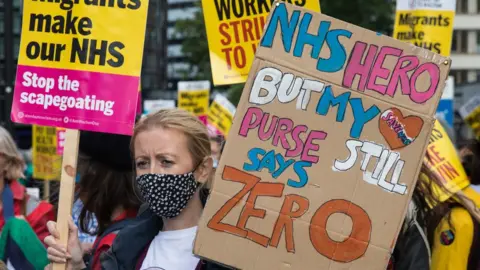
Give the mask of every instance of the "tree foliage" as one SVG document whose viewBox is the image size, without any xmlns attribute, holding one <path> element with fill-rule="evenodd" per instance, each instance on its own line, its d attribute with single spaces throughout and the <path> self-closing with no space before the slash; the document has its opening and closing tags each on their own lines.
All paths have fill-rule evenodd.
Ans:
<svg viewBox="0 0 480 270">
<path fill-rule="evenodd" d="M 375 31 L 388 35 L 392 34 L 394 13 L 395 9 L 394 2 L 390 0 L 321 0 L 321 8 L 323 13 L 341 20 Z M 190 75 L 192 71 L 197 71 L 195 77 L 190 79 L 212 80 L 207 38 L 201 5 L 199 11 L 195 13 L 195 18 L 178 21 L 176 25 L 176 34 L 184 38 L 182 45 L 182 51 L 192 69 L 185 72 Z M 240 99 L 243 84 L 217 88 L 217 90 L 228 91 L 228 96 L 231 102 L 236 105 Z"/>
</svg>

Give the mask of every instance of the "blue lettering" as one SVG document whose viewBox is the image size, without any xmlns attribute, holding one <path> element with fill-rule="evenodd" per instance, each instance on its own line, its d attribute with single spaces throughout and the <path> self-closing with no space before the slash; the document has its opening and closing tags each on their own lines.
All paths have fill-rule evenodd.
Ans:
<svg viewBox="0 0 480 270">
<path fill-rule="evenodd" d="M 299 181 L 298 182 L 291 179 L 288 180 L 287 185 L 288 185 L 295 188 L 301 188 L 305 186 L 308 182 L 309 179 L 305 169 L 305 167 L 312 167 L 312 162 L 299 161 L 294 164 L 294 170 L 298 177 L 299 177 Z"/>
<path fill-rule="evenodd" d="M 326 59 L 321 59 L 323 58 L 318 59 L 317 66 L 317 70 L 323 72 L 327 72 L 331 73 L 336 72 L 342 69 L 345 63 L 347 54 L 344 47 L 340 42 L 339 37 L 344 36 L 350 38 L 352 34 L 350 31 L 339 29 L 340 30 L 335 30 L 328 32 L 326 39 L 328 45 L 330 50 L 330 58 Z"/>
<path fill-rule="evenodd" d="M 267 168 L 271 174 L 275 172 L 276 165 L 275 154 L 274 150 L 271 150 L 264 156 L 260 163 L 260 168 L 259 166 L 258 171 L 260 171 L 264 169 L 265 168 Z"/>
<path fill-rule="evenodd" d="M 378 115 L 380 111 L 378 107 L 374 105 L 370 107 L 366 112 L 364 110 L 361 98 L 354 98 L 349 101 L 352 108 L 354 118 L 354 122 L 350 131 L 350 137 L 358 139 L 362 132 L 364 125 Z"/>
<path fill-rule="evenodd" d="M 323 116 L 327 115 L 330 107 L 338 106 L 336 121 L 339 122 L 343 122 L 346 110 L 347 105 L 351 94 L 350 92 L 346 92 L 337 97 L 334 96 L 330 86 L 327 86 L 324 91 L 324 93 L 320 99 L 316 109 L 316 113 Z"/>
<path fill-rule="evenodd" d="M 285 160 L 283 156 L 281 154 L 277 154 L 276 157 L 277 162 L 279 166 L 279 167 L 272 175 L 273 178 L 275 179 L 279 177 L 291 164 L 295 162 L 293 159 Z"/>
<path fill-rule="evenodd" d="M 312 16 L 310 13 L 306 13 L 303 17 L 300 24 L 297 36 L 296 44 L 295 45 L 293 55 L 296 57 L 302 57 L 303 53 L 304 46 L 308 44 L 312 46 L 311 57 L 316 59 L 320 56 L 320 52 L 330 27 L 331 22 L 321 22 L 320 26 L 318 29 L 318 35 L 313 35 L 307 32 L 312 18 Z"/>
<path fill-rule="evenodd" d="M 257 171 L 260 165 L 260 160 L 258 157 L 258 155 L 262 155 L 261 156 L 265 155 L 266 151 L 260 148 L 254 148 L 250 150 L 247 155 L 249 159 L 251 162 L 251 164 L 247 163 L 244 163 L 243 169 L 246 171 Z"/>
<path fill-rule="evenodd" d="M 290 52 L 293 38 L 295 30 L 299 20 L 300 11 L 294 11 L 291 17 L 290 21 L 288 21 L 288 12 L 285 5 L 283 4 L 275 8 L 261 42 L 261 46 L 271 48 L 273 44 L 274 38 L 276 34 L 277 29 L 277 25 L 280 24 L 282 40 L 284 48 L 286 52 Z"/>
</svg>

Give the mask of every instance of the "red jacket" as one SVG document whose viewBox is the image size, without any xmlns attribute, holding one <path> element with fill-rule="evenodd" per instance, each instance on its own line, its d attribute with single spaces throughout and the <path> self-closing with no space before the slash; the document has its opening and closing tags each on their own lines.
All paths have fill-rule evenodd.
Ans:
<svg viewBox="0 0 480 270">
<path fill-rule="evenodd" d="M 55 220 L 55 213 L 54 209 L 52 205 L 46 202 L 40 202 L 33 212 L 26 216 L 26 219 L 40 240 L 43 242 L 44 238 L 49 235 L 46 223 L 51 220 Z M 26 193 L 25 187 L 16 181 L 12 181 L 9 185 L 12 191 L 14 199 L 14 212 L 15 216 L 20 216 L 25 215 L 26 205 L 27 201 L 29 197 Z M 0 208 L 0 231 L 6 223 L 3 216 L 3 208 Z"/>
<path fill-rule="evenodd" d="M 96 246 L 98 243 L 98 247 L 94 252 L 93 264 L 91 267 L 92 270 L 101 270 L 101 266 L 100 257 L 104 252 L 108 251 L 113 243 L 115 238 L 116 238 L 118 232 L 113 232 L 100 239 L 97 238 L 93 246 Z M 127 210 L 120 214 L 114 221 L 118 221 L 129 218 L 135 218 L 137 214 L 137 210 Z M 96 242 L 100 241 L 100 243 Z"/>
</svg>

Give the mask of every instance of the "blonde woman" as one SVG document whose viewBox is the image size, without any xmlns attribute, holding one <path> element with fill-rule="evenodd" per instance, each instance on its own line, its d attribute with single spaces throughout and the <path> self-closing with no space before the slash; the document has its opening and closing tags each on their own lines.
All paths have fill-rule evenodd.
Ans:
<svg viewBox="0 0 480 270">
<path fill-rule="evenodd" d="M 20 184 L 17 180 L 24 177 L 23 173 L 25 169 L 25 164 L 20 153 L 17 148 L 15 143 L 8 131 L 0 126 L 0 195 L 2 193 L 0 207 L 0 230 L 4 227 L 7 218 L 15 217 L 25 219 L 29 222 L 37 235 L 41 239 L 49 234 L 45 224 L 56 217 L 52 205 L 42 202 L 30 213 L 26 213 L 26 206 L 29 198 L 27 194 L 24 186 Z"/>
<path fill-rule="evenodd" d="M 212 161 L 209 137 L 205 126 L 195 117 L 186 111 L 173 109 L 159 111 L 140 120 L 135 129 L 131 145 L 136 173 L 136 184 L 139 188 L 141 197 L 147 204 L 147 209 L 140 214 L 136 223 L 120 231 L 109 251 L 101 257 L 103 269 L 113 270 L 118 269 L 164 269 L 168 270 L 223 269 L 219 266 L 204 262 L 193 255 L 193 243 L 205 200 L 204 185 L 209 178 L 212 171 Z M 74 225 L 70 224 L 71 230 L 68 247 L 61 247 L 54 241 L 49 241 L 49 259 L 61 263 L 64 259 L 68 260 L 67 269 L 80 269 L 84 268 L 81 256 L 76 255 L 80 249 Z M 56 229 L 51 222 L 50 231 L 56 234 Z"/>
</svg>

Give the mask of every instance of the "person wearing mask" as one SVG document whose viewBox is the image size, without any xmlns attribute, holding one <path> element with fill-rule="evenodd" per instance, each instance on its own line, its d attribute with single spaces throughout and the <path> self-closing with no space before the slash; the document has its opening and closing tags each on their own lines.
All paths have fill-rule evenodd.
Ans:
<svg viewBox="0 0 480 270">
<path fill-rule="evenodd" d="M 130 136 L 81 131 L 78 162 L 79 186 L 77 194 L 83 206 L 79 214 L 77 223 L 81 231 L 96 237 L 95 241 L 92 246 L 80 242 L 77 228 L 72 221 L 72 232 L 76 233 L 75 237 L 70 236 L 69 241 L 73 241 L 80 246 L 80 250 L 72 250 L 69 255 L 73 256 L 85 253 L 89 248 L 91 253 L 86 256 L 82 261 L 85 265 L 89 265 L 91 269 L 101 269 L 100 256 L 110 248 L 119 230 L 133 221 L 137 214 L 140 202 L 132 182 L 133 176 L 133 163 L 130 153 Z M 45 238 L 45 242 L 49 247 L 49 260 L 54 261 L 64 253 L 59 254 L 52 248 L 55 244 L 55 239 L 58 235 L 55 222 L 50 222 L 48 226 L 52 235 Z"/>
<path fill-rule="evenodd" d="M 177 109 L 161 110 L 144 118 L 136 125 L 131 145 L 136 172 L 136 184 L 139 188 L 141 196 L 147 204 L 147 209 L 141 212 L 135 224 L 125 228 L 119 232 L 111 248 L 102 258 L 102 267 L 109 270 L 120 269 L 165 269 L 169 270 L 222 269 L 221 267 L 208 262 L 203 262 L 193 254 L 193 246 L 198 224 L 206 197 L 202 195 L 203 186 L 209 178 L 212 171 L 212 161 L 210 143 L 206 127 L 195 117 L 188 112 Z M 74 225 L 70 223 L 69 243 L 67 247 L 62 247 L 56 244 L 55 237 L 51 237 L 49 253 L 57 255 L 50 258 L 58 263 L 67 258 L 67 268 L 72 269 L 81 269 L 85 266 L 80 256 L 73 256 L 81 249 L 77 241 L 73 241 L 77 236 Z M 50 226 L 51 232 L 55 233 L 55 226 Z"/>
</svg>

